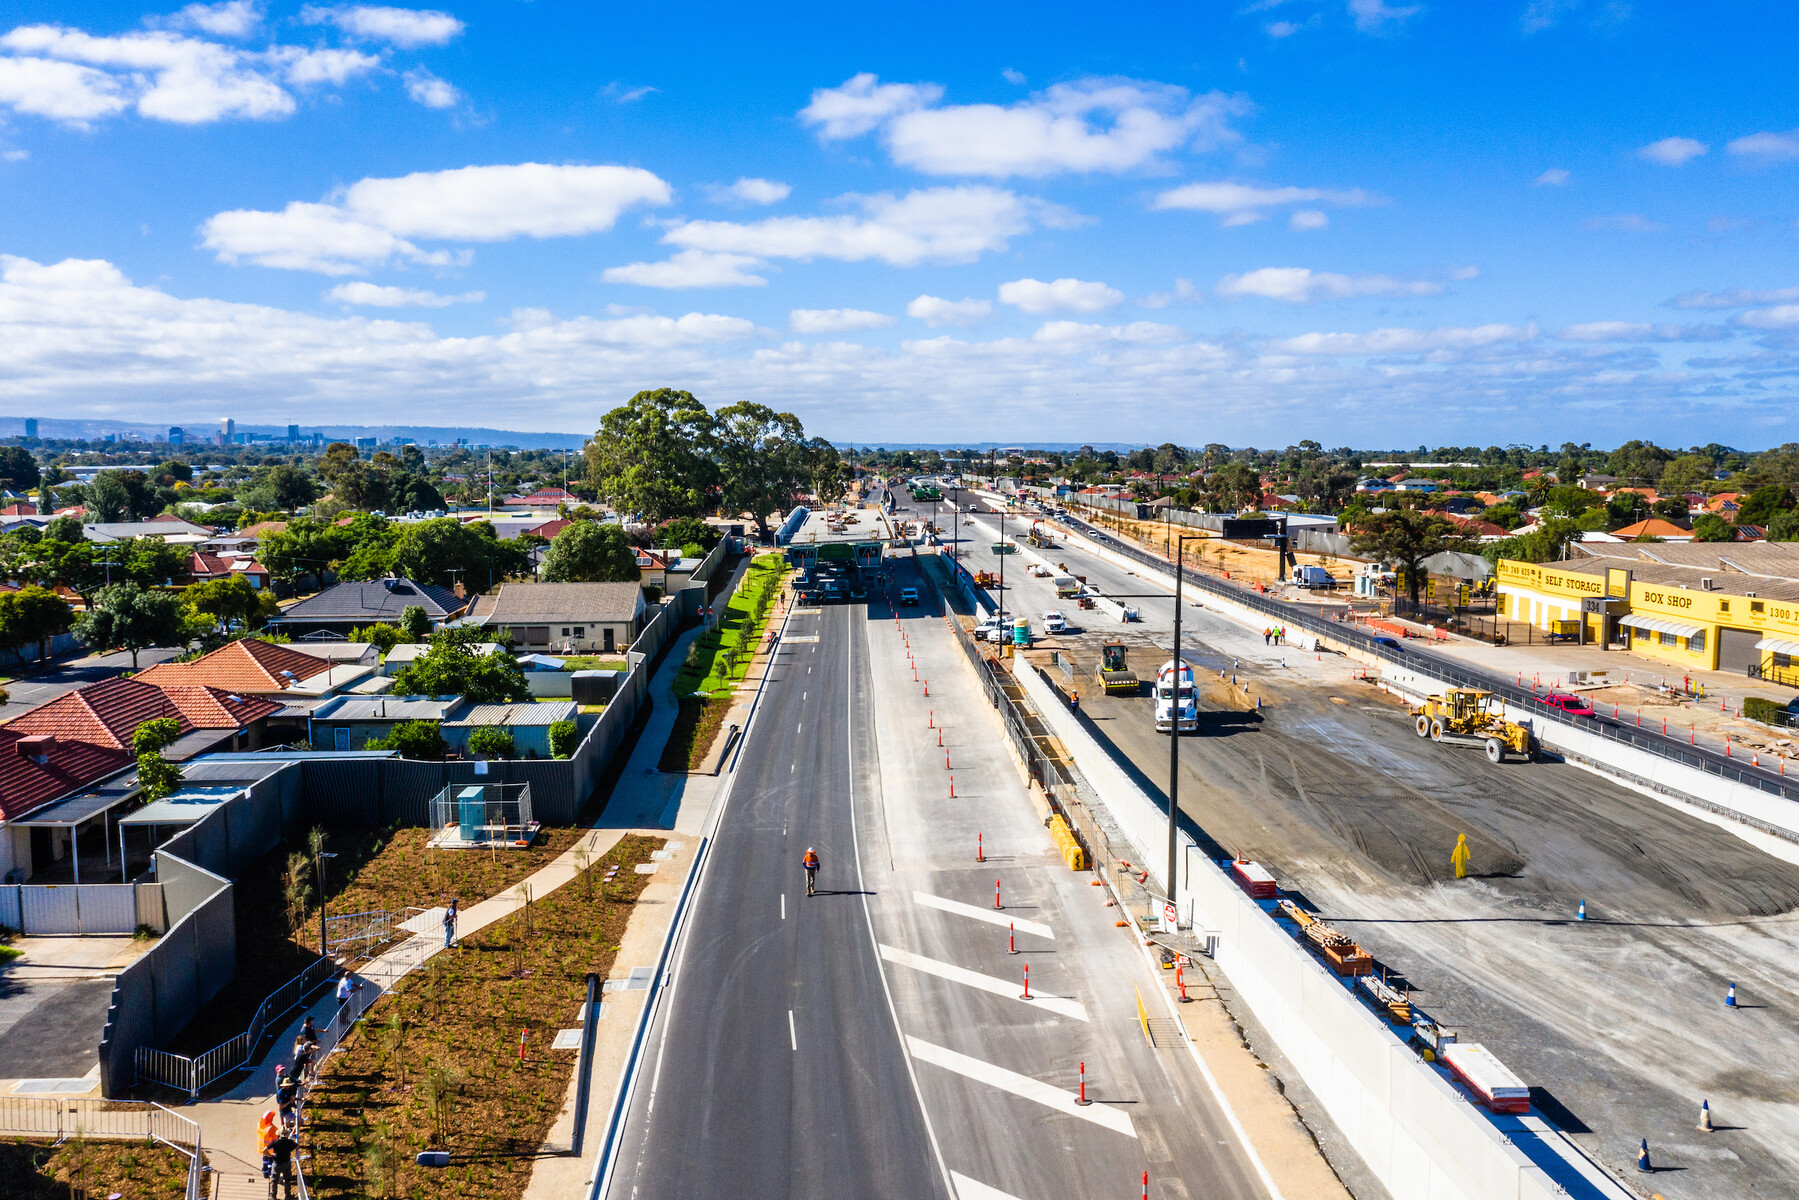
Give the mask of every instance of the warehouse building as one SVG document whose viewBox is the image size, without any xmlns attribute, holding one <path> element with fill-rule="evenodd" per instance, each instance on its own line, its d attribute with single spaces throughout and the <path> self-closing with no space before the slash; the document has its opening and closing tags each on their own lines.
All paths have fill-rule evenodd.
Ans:
<svg viewBox="0 0 1799 1200">
<path fill-rule="evenodd" d="M 1640 654 L 1681 670 L 1723 670 L 1799 689 L 1799 543 L 1581 543 L 1574 544 L 1569 560 L 1540 564 L 1501 559 L 1496 570 L 1502 615 L 1572 640 Z"/>
</svg>

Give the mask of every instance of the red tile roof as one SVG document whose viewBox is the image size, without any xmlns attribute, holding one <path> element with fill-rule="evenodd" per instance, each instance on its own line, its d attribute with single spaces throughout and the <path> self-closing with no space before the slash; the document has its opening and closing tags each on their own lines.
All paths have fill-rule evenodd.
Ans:
<svg viewBox="0 0 1799 1200">
<path fill-rule="evenodd" d="M 276 520 L 256 523 L 237 530 L 235 536 L 260 539 L 276 533 L 284 532 L 288 522 Z"/>
<path fill-rule="evenodd" d="M 231 570 L 230 562 L 216 555 L 200 551 L 195 551 L 190 555 L 189 572 L 198 582 L 229 577 Z"/>
<path fill-rule="evenodd" d="M 4 728 L 20 735 L 49 735 L 64 740 L 88 743 L 129 752 L 133 733 L 144 721 L 171 716 L 180 724 L 182 734 L 190 731 L 194 725 L 159 687 L 134 679 L 114 678 L 76 689 L 11 719 Z"/>
<path fill-rule="evenodd" d="M 1650 518 L 1612 531 L 1614 536 L 1629 541 L 1638 537 L 1651 536 L 1666 539 L 1690 540 L 1693 536 L 1691 530 L 1680 526 L 1661 518 Z"/>
<path fill-rule="evenodd" d="M 131 756 L 121 751 L 85 742 L 58 742 L 41 764 L 21 754 L 19 744 L 25 735 L 10 724 L 0 728 L 0 818 L 16 818 L 75 789 L 88 785 L 130 764 Z"/>
<path fill-rule="evenodd" d="M 573 523 L 571 519 L 555 518 L 535 527 L 522 531 L 522 532 L 553 540 L 556 535 Z"/>
<path fill-rule="evenodd" d="M 22 503 L 17 503 L 0 509 L 0 516 L 9 517 L 22 517 L 38 515 L 35 506 Z"/>
<path fill-rule="evenodd" d="M 135 678 L 161 686 L 186 684 L 208 686 L 239 693 L 264 693 L 281 690 L 293 684 L 329 670 L 332 665 L 328 660 L 282 645 L 245 637 L 227 644 L 193 662 L 160 664 L 144 670 Z"/>
<path fill-rule="evenodd" d="M 188 720 L 197 728 L 212 729 L 242 728 L 281 709 L 282 704 L 258 697 L 240 695 L 218 688 L 199 685 L 165 684 L 160 688 Z"/>
</svg>

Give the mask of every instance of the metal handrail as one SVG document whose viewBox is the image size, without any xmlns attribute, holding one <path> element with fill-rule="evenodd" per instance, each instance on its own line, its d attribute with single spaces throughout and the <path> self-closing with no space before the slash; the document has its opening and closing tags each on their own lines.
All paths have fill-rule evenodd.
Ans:
<svg viewBox="0 0 1799 1200">
<path fill-rule="evenodd" d="M 317 987 L 337 971 L 336 964 L 328 959 L 319 959 L 273 992 L 260 1004 L 247 1030 L 209 1050 L 191 1058 L 167 1051 L 140 1046 L 134 1054 L 134 1064 L 139 1081 L 148 1080 L 187 1092 L 190 1098 L 197 1098 L 199 1091 L 215 1080 L 244 1065 L 260 1044 L 269 1024 L 299 1005 Z"/>
<path fill-rule="evenodd" d="M 186 1200 L 201 1200 L 204 1176 L 204 1158 L 200 1125 L 157 1103 L 94 1099 L 35 1097 L 11 1095 L 0 1097 L 0 1134 L 51 1136 L 57 1144 L 71 1137 L 154 1140 L 189 1158 Z"/>
<path fill-rule="evenodd" d="M 1183 565 L 1179 568 L 1185 581 L 1210 593 L 1257 610 L 1396 665 L 1415 667 L 1448 683 L 1493 692 L 1508 703 L 1525 708 L 1545 720 L 1573 727 L 1690 767 L 1788 799 L 1799 800 L 1799 786 L 1756 767 L 1742 768 L 1725 756 L 1648 731 L 1618 725 L 1601 718 L 1576 718 L 1546 705 L 1538 695 L 1484 671 L 1460 666 L 1421 649 L 1397 653 L 1354 627 L 1319 618 L 1296 605 L 1276 600 L 1194 572 Z M 1172 575 L 1176 564 L 1105 535 L 1108 549 L 1140 563 Z M 1071 518 L 1067 522 L 1090 534 L 1100 533 L 1086 522 Z"/>
</svg>

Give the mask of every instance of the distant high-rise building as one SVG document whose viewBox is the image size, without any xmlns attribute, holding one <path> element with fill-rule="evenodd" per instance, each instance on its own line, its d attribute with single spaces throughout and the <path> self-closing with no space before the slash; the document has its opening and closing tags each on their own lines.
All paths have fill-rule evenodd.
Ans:
<svg viewBox="0 0 1799 1200">
<path fill-rule="evenodd" d="M 26 418 L 24 422 L 24 435 L 25 437 L 34 439 L 38 437 L 38 420 L 35 418 Z"/>
<path fill-rule="evenodd" d="M 378 444 L 378 439 L 374 437 L 357 437 L 355 440 L 355 445 L 358 450 L 374 450 Z"/>
<path fill-rule="evenodd" d="M 185 443 L 185 432 L 183 427 L 173 426 L 168 429 L 168 443 L 172 445 L 181 445 Z"/>
<path fill-rule="evenodd" d="M 300 441 L 300 428 L 298 424 L 289 424 L 287 428 L 287 441 L 291 443 L 296 443 Z"/>
<path fill-rule="evenodd" d="M 218 444 L 222 446 L 230 444 L 235 441 L 235 421 L 231 418 L 222 418 L 220 422 L 220 428 L 218 436 Z"/>
</svg>

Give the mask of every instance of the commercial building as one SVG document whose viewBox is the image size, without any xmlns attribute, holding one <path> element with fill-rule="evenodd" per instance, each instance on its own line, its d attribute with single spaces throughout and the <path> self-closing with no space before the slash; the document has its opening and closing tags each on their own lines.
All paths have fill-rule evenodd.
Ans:
<svg viewBox="0 0 1799 1200">
<path fill-rule="evenodd" d="M 1501 559 L 1497 571 L 1501 616 L 1530 624 L 1553 636 L 1634 652 L 1681 670 L 1723 670 L 1799 689 L 1799 543 L 1582 543 L 1572 546 L 1570 559 L 1545 565 Z"/>
</svg>

